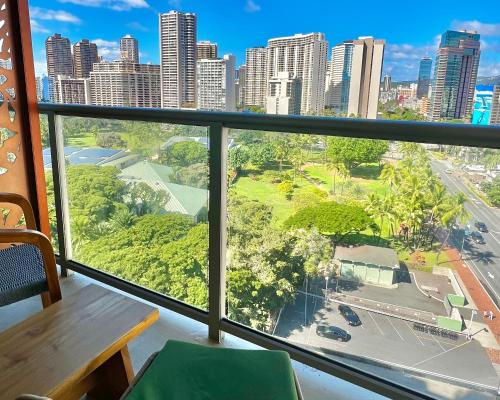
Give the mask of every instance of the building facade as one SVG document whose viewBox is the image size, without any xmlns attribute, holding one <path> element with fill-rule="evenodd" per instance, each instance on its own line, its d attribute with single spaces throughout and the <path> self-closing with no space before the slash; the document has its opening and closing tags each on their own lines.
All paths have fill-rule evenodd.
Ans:
<svg viewBox="0 0 500 400">
<path fill-rule="evenodd" d="M 226 55 L 221 59 L 206 59 L 198 60 L 197 65 L 197 100 L 198 108 L 205 110 L 236 111 L 235 73 L 235 57 L 232 55 Z"/>
<path fill-rule="evenodd" d="M 75 44 L 74 43 L 73 50 L 74 74 L 74 78 L 88 78 L 92 69 L 93 64 L 99 62 L 97 46 L 95 43 L 91 43 L 88 39 L 83 39 Z"/>
<path fill-rule="evenodd" d="M 94 65 L 94 69 L 90 74 L 91 100 L 92 104 L 107 106 L 142 107 L 151 108 L 159 108 L 161 104 L 160 81 L 160 66 L 149 64 L 135 64 L 127 61 L 125 62 L 118 61 L 114 62 L 102 62 Z"/>
<path fill-rule="evenodd" d="M 266 82 L 270 80 L 281 72 L 289 72 L 294 79 L 298 79 L 301 87 L 301 114 L 306 114 L 313 113 L 317 114 L 323 111 L 325 104 L 325 81 L 326 77 L 328 44 L 323 33 L 312 33 L 308 34 L 297 34 L 293 36 L 276 38 L 268 40 L 267 55 Z"/>
<path fill-rule="evenodd" d="M 358 116 L 362 118 L 377 119 L 379 93 L 380 89 L 381 74 L 382 70 L 385 44 L 384 40 L 375 39 L 371 37 L 361 37 L 353 42 L 352 63 L 349 90 L 349 97 L 347 113 L 350 115 Z"/>
<path fill-rule="evenodd" d="M 197 60 L 206 59 L 214 59 L 218 58 L 218 45 L 209 41 L 199 41 L 197 44 Z"/>
<path fill-rule="evenodd" d="M 170 12 L 159 15 L 160 30 L 160 57 L 161 79 L 161 108 L 181 108 L 185 107 L 192 108 L 196 108 L 196 54 L 197 32 L 197 19 L 195 14 L 189 13 L 182 13 L 175 11 Z"/>
<path fill-rule="evenodd" d="M 241 108 L 244 107 L 246 84 L 246 66 L 242 65 L 236 72 L 235 88 L 236 94 L 236 105 Z"/>
<path fill-rule="evenodd" d="M 500 85 L 495 85 L 493 89 L 493 94 L 491 104 L 490 125 L 500 125 Z"/>
<path fill-rule="evenodd" d="M 349 90 L 351 78 L 353 43 L 353 41 L 345 41 L 332 48 L 332 53 L 329 70 L 329 79 L 327 80 L 327 84 L 325 106 L 340 114 L 347 114 L 349 98 Z"/>
<path fill-rule="evenodd" d="M 417 87 L 417 96 L 420 100 L 423 97 L 428 97 L 429 88 L 431 81 L 432 59 L 428 57 L 424 57 L 420 60 L 419 67 L 419 71 Z"/>
<path fill-rule="evenodd" d="M 301 97 L 300 82 L 297 78 L 293 78 L 291 72 L 279 72 L 277 76 L 270 79 L 268 83 L 268 88 L 266 100 L 266 113 L 271 114 L 275 114 L 288 115 L 293 114 L 297 115 L 300 114 L 300 103 Z"/>
<path fill-rule="evenodd" d="M 45 44 L 46 53 L 47 71 L 49 78 L 54 78 L 60 75 L 71 77 L 73 74 L 73 60 L 71 50 L 71 44 L 69 39 L 61 36 L 62 35 L 56 33 L 46 39 Z"/>
<path fill-rule="evenodd" d="M 472 112 L 474 92 L 476 84 L 480 54 L 480 35 L 476 32 L 460 31 L 446 31 L 442 36 L 435 63 L 430 112 L 429 116 L 431 120 L 448 119 L 457 119 L 470 118 Z"/>
<path fill-rule="evenodd" d="M 130 35 L 126 35 L 120 39 L 120 57 L 121 61 L 126 61 L 134 63 L 139 65 L 139 45 L 138 40 Z"/>
<path fill-rule="evenodd" d="M 65 104 L 91 104 L 90 82 L 89 78 L 77 78 L 65 77 L 59 74 L 53 81 L 53 101 Z"/>
<path fill-rule="evenodd" d="M 392 79 L 391 81 L 391 76 L 387 75 L 385 75 L 383 79 L 383 86 L 382 90 L 385 92 L 389 92 L 391 89 Z"/>
<path fill-rule="evenodd" d="M 267 51 L 265 47 L 258 47 L 254 48 L 246 49 L 246 71 L 244 97 L 244 106 L 247 107 L 254 106 L 261 107 L 265 107 L 266 95 L 266 87 L 267 81 L 266 77 L 267 55 Z"/>
</svg>

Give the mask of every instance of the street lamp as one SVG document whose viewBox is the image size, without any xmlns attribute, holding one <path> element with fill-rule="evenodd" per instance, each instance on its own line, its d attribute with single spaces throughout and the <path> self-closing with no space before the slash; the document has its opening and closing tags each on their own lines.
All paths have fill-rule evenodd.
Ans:
<svg viewBox="0 0 500 400">
<path fill-rule="evenodd" d="M 327 303 L 327 299 L 328 301 L 327 295 L 328 291 L 327 293 L 328 287 L 328 276 L 329 275 L 325 274 L 325 306 Z"/>
<path fill-rule="evenodd" d="M 477 312 L 476 310 L 472 310 L 471 314 L 471 318 L 468 332 L 467 336 L 470 341 L 471 339 L 471 331 L 473 319 L 474 315 L 478 313 Z"/>
</svg>

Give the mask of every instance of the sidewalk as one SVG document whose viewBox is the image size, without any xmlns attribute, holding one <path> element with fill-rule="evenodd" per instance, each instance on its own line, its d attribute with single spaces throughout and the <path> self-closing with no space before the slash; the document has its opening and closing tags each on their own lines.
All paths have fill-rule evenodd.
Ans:
<svg viewBox="0 0 500 400">
<path fill-rule="evenodd" d="M 457 250 L 455 249 L 447 249 L 446 251 L 453 263 L 456 271 L 460 277 L 467 291 L 470 295 L 478 310 L 478 315 L 475 317 L 480 321 L 488 325 L 490 331 L 496 339 L 497 343 L 500 343 L 500 314 L 495 305 L 489 297 L 473 273 L 461 260 Z M 492 320 L 483 317 L 484 311 L 493 311 L 497 317 Z"/>
<path fill-rule="evenodd" d="M 342 293 L 332 292 L 334 293 L 329 294 L 328 299 L 333 301 L 347 304 L 367 310 L 408 320 L 427 324 L 435 326 L 437 322 L 436 317 L 433 313 L 415 309 L 395 305 L 358 297 Z"/>
</svg>

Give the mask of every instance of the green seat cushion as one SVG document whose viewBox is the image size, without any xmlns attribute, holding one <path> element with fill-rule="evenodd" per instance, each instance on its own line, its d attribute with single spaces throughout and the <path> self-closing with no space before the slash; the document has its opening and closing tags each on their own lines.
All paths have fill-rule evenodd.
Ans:
<svg viewBox="0 0 500 400">
<path fill-rule="evenodd" d="M 177 341 L 169 340 L 125 400 L 272 400 L 298 400 L 290 358 L 286 352 L 262 350 L 245 350 L 210 347 Z"/>
</svg>

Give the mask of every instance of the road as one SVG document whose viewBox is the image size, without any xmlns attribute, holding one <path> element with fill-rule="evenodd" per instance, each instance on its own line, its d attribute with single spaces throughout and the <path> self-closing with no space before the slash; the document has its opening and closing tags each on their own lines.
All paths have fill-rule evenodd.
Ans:
<svg viewBox="0 0 500 400">
<path fill-rule="evenodd" d="M 451 193 L 455 194 L 461 192 L 465 194 L 469 200 L 465 206 L 471 216 L 470 226 L 474 230 L 474 221 L 480 221 L 485 223 L 489 229 L 489 233 L 482 233 L 485 240 L 486 244 L 477 244 L 470 241 L 465 241 L 463 256 L 464 261 L 474 273 L 481 283 L 492 300 L 500 310 L 500 211 L 487 205 L 475 194 L 469 189 L 464 181 L 451 166 L 448 162 L 432 159 L 431 164 L 433 169 L 440 177 L 443 183 Z M 452 242 L 459 250 L 462 246 L 463 230 L 455 233 L 452 237 Z M 446 169 L 452 169 L 451 173 L 445 173 Z"/>
</svg>

